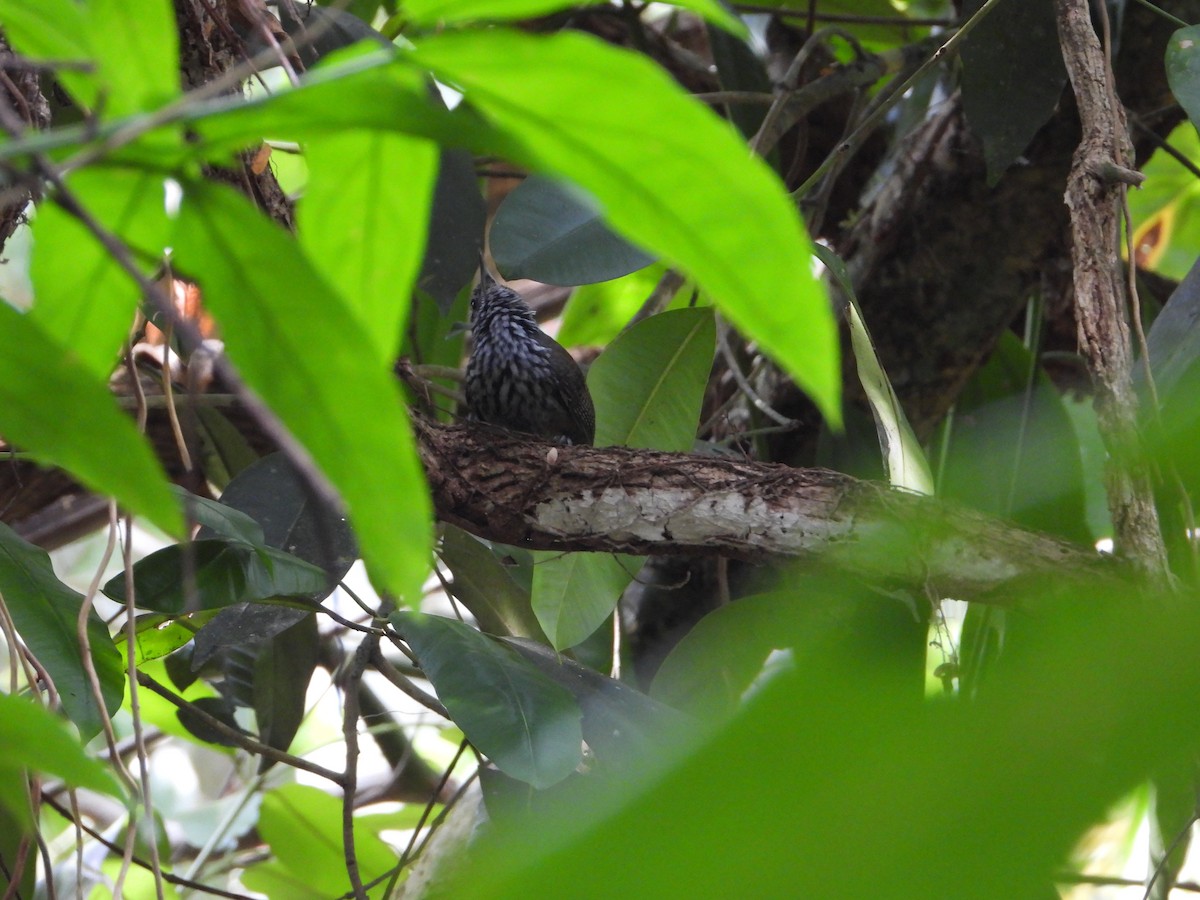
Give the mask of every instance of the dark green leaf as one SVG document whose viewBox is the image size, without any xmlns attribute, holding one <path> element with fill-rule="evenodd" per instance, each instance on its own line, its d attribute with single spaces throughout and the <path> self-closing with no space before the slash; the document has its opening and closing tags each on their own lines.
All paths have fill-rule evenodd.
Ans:
<svg viewBox="0 0 1200 900">
<path fill-rule="evenodd" d="M 1008 0 L 994 8 L 969 35 L 961 50 L 963 65 L 963 105 L 970 126 L 983 142 L 989 184 L 995 184 L 1011 164 L 1024 152 L 1031 139 L 1055 111 L 1067 77 L 1062 58 L 1053 6 L 1039 0 Z M 963 7 L 963 15 L 974 14 L 982 5 L 982 0 L 971 0 Z"/>
<path fill-rule="evenodd" d="M 74 723 L 85 741 L 100 733 L 104 719 L 118 711 L 123 698 L 125 679 L 121 658 L 106 628 L 94 610 L 88 616 L 87 630 L 93 665 L 100 683 L 105 710 L 98 710 L 88 674 L 84 667 L 78 633 L 78 620 L 84 597 L 57 579 L 46 552 L 20 539 L 8 526 L 0 524 L 0 593 L 21 639 L 53 679 L 67 717 Z"/>
<path fill-rule="evenodd" d="M 540 639 L 545 638 L 531 608 L 529 590 L 515 581 L 496 553 L 480 540 L 452 525 L 443 526 L 440 556 L 453 575 L 453 596 L 471 612 L 483 631 L 495 634 L 503 634 Z"/>
<path fill-rule="evenodd" d="M 312 66 L 319 59 L 342 48 L 350 46 L 360 41 L 371 41 L 386 46 L 390 44 L 384 36 L 370 26 L 362 19 L 343 8 L 335 7 L 322 7 L 315 4 L 303 4 L 281 3 L 276 8 L 281 25 L 295 43 L 306 66 Z M 257 35 L 251 35 L 251 50 L 265 49 L 261 41 L 253 42 Z"/>
<path fill-rule="evenodd" d="M 193 494 L 177 486 L 173 488 L 183 504 L 188 522 L 200 525 L 218 535 L 252 544 L 262 544 L 264 540 L 263 530 L 255 520 L 248 515 L 223 503 Z"/>
<path fill-rule="evenodd" d="M 129 418 L 118 409 L 104 379 L 89 371 L 69 350 L 51 340 L 33 320 L 0 301 L 0 432 L 11 444 L 27 452 L 43 464 L 62 467 L 99 493 L 113 495 L 130 512 L 141 515 L 172 535 L 182 535 L 182 515 L 168 488 L 161 466 Z M 95 448 L 103 447 L 105 452 L 99 455 Z"/>
<path fill-rule="evenodd" d="M 1173 34 L 1168 43 L 1165 62 L 1168 81 L 1172 91 L 1195 127 L 1200 128 L 1200 25 L 1192 25 L 1180 29 Z"/>
<path fill-rule="evenodd" d="M 194 671 L 206 666 L 211 658 L 220 651 L 237 648 L 249 651 L 298 623 L 311 612 L 305 610 L 277 604 L 239 603 L 221 610 L 195 635 L 195 644 L 191 664 Z"/>
<path fill-rule="evenodd" d="M 499 271 L 509 280 L 525 278 L 556 285 L 577 285 L 607 281 L 648 266 L 655 259 L 612 232 L 606 225 L 599 204 L 585 192 L 567 183 L 538 176 L 529 176 L 507 196 L 497 211 L 489 232 L 489 246 Z"/>
<path fill-rule="evenodd" d="M 442 149 L 433 199 L 424 259 L 417 286 L 433 298 L 444 315 L 448 315 L 458 293 L 471 279 L 478 266 L 478 252 L 482 244 L 487 212 L 477 179 L 472 155 L 462 150 Z"/>
<path fill-rule="evenodd" d="M 254 674 L 254 705 L 260 740 L 281 751 L 287 751 L 304 718 L 307 690 L 318 661 L 319 643 L 316 616 L 310 612 L 289 628 L 274 636 L 257 655 Z M 261 770 L 268 768 L 271 763 L 265 759 L 261 762 Z"/>
<path fill-rule="evenodd" d="M 200 279 L 208 308 L 223 326 L 227 351 L 243 377 L 304 444 L 347 502 L 366 563 L 380 584 L 400 597 L 417 597 L 429 563 L 432 540 L 430 501 L 399 392 L 388 365 L 378 358 L 374 342 L 336 294 L 316 274 L 291 237 L 257 213 L 241 195 L 212 183 L 188 182 L 178 222 L 176 260 Z"/>
<path fill-rule="evenodd" d="M 659 753 L 664 739 L 682 741 L 695 730 L 696 724 L 680 713 L 631 687 L 564 657 L 539 642 L 509 637 L 503 641 L 513 648 L 545 675 L 571 692 L 581 707 L 583 735 L 590 749 L 602 763 L 619 765 L 645 762 Z"/>
<path fill-rule="evenodd" d="M 609 222 L 630 240 L 669 259 L 691 273 L 736 326 L 760 343 L 809 393 L 830 422 L 840 422 L 840 376 L 833 319 L 823 290 L 812 274 L 810 245 L 795 206 L 763 160 L 752 157 L 731 127 L 684 94 L 659 67 L 643 57 L 607 45 L 585 34 L 562 32 L 548 38 L 492 29 L 439 35 L 420 44 L 413 58 L 432 69 L 439 79 L 463 91 L 469 104 L 519 145 L 507 147 L 508 158 L 575 182 L 601 202 Z"/>
<path fill-rule="evenodd" d="M 687 309 L 663 313 L 644 320 L 619 336 L 593 364 L 587 378 L 597 411 L 596 446 L 619 445 L 682 452 L 692 450 L 715 347 L 715 326 L 711 309 Z"/>
<path fill-rule="evenodd" d="M 343 515 L 317 495 L 295 470 L 285 455 L 278 452 L 259 460 L 243 470 L 228 484 L 220 499 L 222 505 L 245 514 L 262 528 L 262 537 L 259 543 L 281 550 L 324 570 L 327 576 L 326 585 L 308 599 L 322 600 L 350 569 L 358 555 L 353 533 Z M 203 529 L 197 537 L 210 537 Z"/>
<path fill-rule="evenodd" d="M 171 545 L 153 553 L 136 563 L 133 570 L 136 603 L 139 608 L 153 610 L 172 615 L 179 615 L 189 611 L 189 606 L 201 609 L 221 607 L 239 601 L 246 590 L 245 579 L 246 560 L 251 550 L 242 544 L 220 540 L 202 540 L 188 543 Z M 125 573 L 120 573 L 109 580 L 102 589 L 106 595 L 119 602 L 125 602 L 128 594 Z"/>
<path fill-rule="evenodd" d="M 424 672 L 455 721 L 479 752 L 491 759 L 504 773 L 541 789 L 565 779 L 581 761 L 581 711 L 569 692 L 544 676 L 528 662 L 467 625 L 454 620 L 408 612 L 396 612 L 390 619 L 416 654 Z"/>
<path fill-rule="evenodd" d="M 190 611 L 223 607 L 236 603 L 257 601 L 280 597 L 305 597 L 325 589 L 326 575 L 318 567 L 271 547 L 255 547 L 239 541 L 210 539 L 168 546 L 146 557 L 133 567 L 137 607 L 174 615 Z M 104 585 L 104 594 L 124 603 L 126 596 L 125 576 L 122 572 Z"/>
<path fill-rule="evenodd" d="M 193 709 L 185 707 L 178 709 L 176 714 L 179 722 L 190 734 L 204 742 L 227 747 L 237 747 L 237 742 L 218 729 L 214 727 Z M 235 706 L 231 701 L 223 697 L 201 697 L 190 701 L 201 712 L 216 719 L 230 729 L 239 733 L 243 731 L 238 724 L 235 717 Z"/>
</svg>

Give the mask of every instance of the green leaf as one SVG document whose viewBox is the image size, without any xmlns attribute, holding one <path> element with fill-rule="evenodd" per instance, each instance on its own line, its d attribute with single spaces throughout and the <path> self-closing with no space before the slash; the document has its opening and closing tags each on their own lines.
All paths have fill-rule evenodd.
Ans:
<svg viewBox="0 0 1200 900">
<path fill-rule="evenodd" d="M 596 446 L 619 445 L 679 452 L 692 450 L 715 347 L 715 326 L 712 310 L 700 308 L 666 312 L 641 321 L 618 337 L 593 364 L 588 374 L 588 385 L 597 409 Z"/>
<path fill-rule="evenodd" d="M 102 85 L 102 111 L 108 115 L 120 115 L 148 110 L 161 106 L 180 93 L 177 28 L 170 0 L 89 0 L 87 7 L 87 23 Z"/>
<path fill-rule="evenodd" d="M 734 712 L 759 673 L 771 651 L 789 646 L 795 639 L 795 611 L 778 595 L 743 597 L 704 616 L 670 652 L 655 675 L 650 694 L 655 699 L 706 720 L 718 720 Z"/>
<path fill-rule="evenodd" d="M 79 739 L 72 735 L 64 724 L 51 713 L 24 697 L 0 693 L 0 767 L 26 768 L 49 774 L 62 779 L 70 785 L 89 789 L 124 799 L 124 793 L 108 770 L 96 760 L 88 756 Z"/>
<path fill-rule="evenodd" d="M 227 485 L 220 498 L 220 506 L 245 513 L 263 530 L 258 543 L 281 550 L 322 569 L 326 574 L 326 583 L 321 590 L 308 595 L 311 600 L 324 600 L 359 557 L 354 537 L 340 509 L 321 498 L 302 477 L 282 452 L 277 452 L 256 461 L 244 469 Z M 203 529 L 197 536 L 202 539 L 211 536 Z"/>
<path fill-rule="evenodd" d="M 216 614 L 218 610 L 203 610 L 179 616 L 160 614 L 140 614 L 135 621 L 135 663 L 140 668 L 143 663 L 167 656 L 190 642 L 202 626 Z M 123 662 L 123 667 L 127 666 L 128 642 L 122 641 L 118 646 Z"/>
<path fill-rule="evenodd" d="M 312 786 L 289 784 L 264 793 L 259 815 L 258 831 L 271 848 L 273 859 L 269 864 L 249 867 L 241 878 L 247 887 L 273 896 L 327 898 L 339 896 L 351 890 L 346 872 L 342 833 L 342 801 Z M 353 830 L 356 855 L 364 884 L 376 880 L 396 864 L 396 851 L 356 821 Z M 387 887 L 386 879 L 367 893 L 374 900 L 383 897 Z M 267 885 L 278 889 L 282 884 L 288 886 L 281 892 L 263 891 Z"/>
<path fill-rule="evenodd" d="M 528 662 L 462 622 L 418 613 L 396 612 L 390 620 L 416 654 L 424 672 L 454 720 L 478 751 L 492 760 L 504 773 L 540 789 L 556 784 L 572 773 L 581 761 L 581 709 L 568 691 L 545 677 Z"/>
<path fill-rule="evenodd" d="M 275 636 L 260 649 L 254 662 L 253 699 L 260 739 L 270 746 L 286 752 L 303 721 L 307 707 L 306 700 L 308 687 L 319 658 L 319 640 L 316 616 L 310 612 L 295 624 Z M 271 765 L 271 761 L 263 759 L 259 770 L 264 770 Z"/>
<path fill-rule="evenodd" d="M 104 718 L 115 713 L 121 705 L 125 680 L 121 658 L 105 626 L 94 610 L 89 615 L 87 630 L 93 664 L 100 684 L 105 710 L 98 710 L 89 678 L 82 661 L 77 624 L 84 597 L 57 579 L 46 552 L 26 542 L 5 525 L 0 524 L 0 593 L 21 639 L 49 674 L 60 697 L 64 711 L 86 741 L 100 732 Z"/>
<path fill-rule="evenodd" d="M 861 315 L 852 281 L 843 261 L 831 250 L 819 244 L 815 246 L 816 253 L 846 297 L 846 314 L 858 376 L 868 400 L 875 422 L 886 474 L 890 482 L 899 487 L 932 495 L 934 491 L 934 481 L 925 454 L 908 421 L 899 400 L 876 352 L 873 340 Z"/>
<path fill-rule="evenodd" d="M 305 445 L 347 503 L 368 568 L 383 587 L 400 597 L 418 598 L 432 550 L 431 505 L 398 387 L 389 366 L 380 361 L 373 341 L 338 295 L 318 276 L 291 237 L 265 219 L 235 192 L 212 183 L 188 182 L 179 218 L 175 250 L 178 262 L 201 281 L 207 307 L 223 326 L 227 352 L 246 381 Z"/>
<path fill-rule="evenodd" d="M 602 211 L 596 201 L 578 188 L 568 183 L 538 176 L 530 176 L 507 195 L 497 211 L 489 232 L 489 247 L 498 268 L 507 280 L 526 278 L 557 285 L 579 285 L 606 281 L 620 277 L 649 265 L 655 259 L 612 232 L 605 223 Z"/>
<path fill-rule="evenodd" d="M 582 286 L 573 292 L 566 306 L 556 338 L 565 346 L 591 344 L 603 346 L 611 341 L 625 328 L 655 289 L 669 269 L 665 263 L 659 262 L 613 281 Z"/>
<path fill-rule="evenodd" d="M 442 34 L 421 43 L 412 57 L 465 95 L 466 102 L 516 143 L 505 155 L 519 163 L 572 180 L 598 199 L 609 222 L 634 243 L 660 253 L 693 274 L 726 316 L 782 365 L 811 396 L 831 423 L 840 423 L 840 376 L 834 323 L 824 291 L 811 272 L 812 248 L 793 203 L 766 163 L 750 155 L 733 129 L 683 92 L 660 67 L 637 54 L 612 47 L 585 34 L 563 32 L 547 38 L 493 28 L 484 32 Z"/>
<path fill-rule="evenodd" d="M 532 598 L 533 611 L 552 645 L 559 650 L 576 646 L 590 636 L 612 613 L 625 589 L 634 576 L 642 561 L 600 553 L 540 551 L 535 553 Z"/>
<path fill-rule="evenodd" d="M 223 503 L 195 495 L 181 487 L 175 486 L 174 489 L 184 506 L 186 516 L 189 523 L 195 523 L 211 530 L 222 536 L 254 545 L 264 544 L 264 535 L 261 526 L 248 515 Z"/>
<path fill-rule="evenodd" d="M 1200 25 L 1192 25 L 1175 31 L 1168 43 L 1165 61 L 1168 82 L 1172 91 L 1194 126 L 1200 129 Z"/>
<path fill-rule="evenodd" d="M 307 74 L 298 88 L 284 88 L 230 105 L 226 100 L 194 105 L 186 119 L 197 134 L 192 150 L 215 160 L 264 139 L 303 141 L 365 129 L 426 137 L 454 146 L 495 136 L 472 115 L 446 109 L 430 96 L 427 74 L 397 60 L 393 49 L 363 53 L 359 47 L 335 55 Z"/>
<path fill-rule="evenodd" d="M 389 364 L 394 360 L 403 334 L 412 288 L 423 260 L 430 205 L 437 170 L 438 150 L 432 143 L 402 135 L 358 131 L 310 139 L 304 147 L 309 174 L 306 191 L 298 210 L 300 240 L 309 258 L 328 283 L 336 287 L 346 308 L 356 315 L 373 344 L 378 359 Z"/>
<path fill-rule="evenodd" d="M 541 639 L 545 636 L 531 608 L 529 590 L 516 583 L 495 552 L 479 539 L 452 525 L 445 524 L 439 555 L 453 575 L 453 596 L 468 609 L 485 632 Z"/>
<path fill-rule="evenodd" d="M 112 371 L 132 325 L 141 295 L 139 287 L 79 220 L 52 203 L 41 204 L 33 223 L 34 247 L 29 268 L 35 291 L 35 302 L 29 315 L 53 338 L 70 349 L 95 374 L 106 378 Z M 158 173 L 106 166 L 83 169 L 68 176 L 67 187 L 90 215 L 129 246 L 148 274 L 158 265 L 170 240 L 170 225 L 164 208 L 164 179 Z"/>
<path fill-rule="evenodd" d="M 135 428 L 133 421 L 118 409 L 104 381 L 91 372 L 67 350 L 49 338 L 34 321 L 0 301 L 0 435 L 45 465 L 59 466 L 99 493 L 112 495 L 129 511 L 146 517 L 169 534 L 182 535 L 183 525 L 178 506 L 170 493 L 161 466 Z"/>
<path fill-rule="evenodd" d="M 171 545 L 153 553 L 136 563 L 133 571 L 137 607 L 174 615 L 182 614 L 190 608 L 210 609 L 224 607 L 240 602 L 260 601 L 278 597 L 304 597 L 325 588 L 326 578 L 323 570 L 275 548 L 250 546 L 242 542 L 210 539 Z M 123 603 L 126 598 L 125 573 L 119 573 L 104 585 L 104 594 Z"/>
<path fill-rule="evenodd" d="M 1005 334 L 987 364 L 979 370 L 962 390 L 942 445 L 943 457 L 939 462 L 939 495 L 1031 528 L 1082 542 L 1093 541 L 1085 513 L 1085 491 L 1080 446 L 1059 391 L 1015 335 Z"/>
<path fill-rule="evenodd" d="M 568 7 L 587 4 L 601 0 L 585 0 L 581 3 L 575 3 L 570 0 L 409 0 L 404 5 L 405 16 L 418 24 L 429 25 L 487 20 L 522 19 L 534 18 Z M 716 0 L 672 0 L 672 5 L 691 10 L 713 23 L 737 35 L 745 36 L 747 32 L 744 24 Z"/>
<path fill-rule="evenodd" d="M 1067 79 L 1052 5 L 1038 0 L 1008 0 L 994 8 L 971 33 L 961 48 L 963 68 L 962 84 L 963 106 L 970 126 L 983 143 L 989 185 L 994 185 L 1008 168 L 1025 150 L 1034 136 L 1055 111 Z M 963 16 L 969 16 L 981 8 L 984 0 L 973 0 L 963 5 Z"/>
<path fill-rule="evenodd" d="M 86 64 L 92 60 L 92 44 L 85 8 L 72 0 L 0 0 L 0 19 L 4 24 L 5 36 L 15 50 L 33 60 L 51 60 Z M 82 108 L 92 110 L 102 87 L 94 73 L 67 66 L 56 69 L 56 78 Z"/>
<path fill-rule="evenodd" d="M 740 897 L 861 896 L 864 885 L 886 884 L 889 898 L 962 897 L 990 900 L 1047 896 L 1070 853 L 1116 802 L 1168 761 L 1190 758 L 1200 747 L 1200 721 L 1190 714 L 1200 682 L 1194 651 L 1200 616 L 1194 596 L 1130 604 L 1127 588 L 1087 590 L 1068 600 L 1055 585 L 1022 598 L 1038 607 L 1025 641 L 975 702 L 934 702 L 870 672 L 876 661 L 820 653 L 763 683 L 724 730 L 673 762 L 665 775 L 630 791 L 628 771 L 597 782 L 595 791 L 567 796 L 538 819 L 497 828 L 475 845 L 469 863 L 442 886 L 445 896 L 500 897 L 560 896 L 585 885 L 603 884 L 606 896 L 692 896 L 710 893 L 713 885 L 736 885 Z M 970 760 L 956 775 L 954 788 L 930 802 L 929 760 Z M 713 775 L 721 772 L 719 809 L 714 809 Z M 818 599 L 796 590 L 791 599 L 800 606 Z M 757 827 L 731 830 L 730 822 L 755 822 Z"/>
</svg>

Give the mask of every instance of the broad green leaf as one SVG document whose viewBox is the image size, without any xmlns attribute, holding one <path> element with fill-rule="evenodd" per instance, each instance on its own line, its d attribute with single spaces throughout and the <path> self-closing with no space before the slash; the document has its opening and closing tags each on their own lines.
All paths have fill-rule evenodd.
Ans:
<svg viewBox="0 0 1200 900">
<path fill-rule="evenodd" d="M 249 868 L 240 878 L 250 890 L 262 891 L 269 886 L 277 889 L 286 885 L 282 892 L 267 892 L 271 897 L 324 898 L 336 897 L 351 891 L 346 871 L 342 832 L 342 801 L 313 786 L 289 784 L 267 792 L 263 797 L 258 824 L 259 835 L 270 845 L 273 857 L 270 863 Z M 368 883 L 386 874 L 397 862 L 396 852 L 367 828 L 356 822 L 353 829 L 355 850 L 363 883 Z M 386 879 L 367 892 L 372 900 L 381 899 L 387 887 Z"/>
<path fill-rule="evenodd" d="M 437 170 L 438 150 L 432 143 L 398 134 L 358 131 L 310 139 L 304 147 L 310 177 L 298 211 L 301 244 L 317 270 L 339 291 L 346 308 L 356 315 L 374 346 L 378 361 L 394 362 L 405 325 L 412 288 L 423 260 L 431 199 Z"/>
<path fill-rule="evenodd" d="M 118 409 L 104 381 L 89 370 L 65 348 L 50 338 L 33 320 L 0 301 L 0 436 L 45 465 L 59 466 L 99 493 L 112 495 L 131 513 L 142 515 L 170 534 L 182 535 L 182 517 L 163 474 L 161 466 L 135 428 L 133 420 Z"/>
<path fill-rule="evenodd" d="M 419 24 L 430 25 L 485 20 L 524 19 L 533 18 L 575 5 L 587 5 L 600 0 L 586 0 L 582 3 L 574 3 L 569 0 L 409 0 L 403 6 L 406 17 Z M 744 36 L 747 32 L 744 24 L 717 0 L 672 0 L 672 5 L 695 12 L 709 21 L 737 35 Z"/>
<path fill-rule="evenodd" d="M 588 374 L 588 383 L 597 411 L 596 446 L 618 445 L 681 452 L 692 450 L 715 347 L 715 326 L 712 310 L 700 308 L 666 312 L 641 321 L 618 337 L 593 364 Z"/>
<path fill-rule="evenodd" d="M 302 597 L 325 588 L 326 580 L 324 570 L 291 555 L 270 547 L 255 547 L 242 542 L 210 539 L 170 545 L 140 560 L 133 568 L 136 603 L 138 607 L 177 616 L 192 608 L 209 609 L 279 597 Z M 120 572 L 104 585 L 104 594 L 123 603 L 127 593 L 125 574 Z"/>
<path fill-rule="evenodd" d="M 1194 126 L 1200 129 L 1200 25 L 1192 25 L 1180 29 L 1173 34 L 1168 43 L 1165 62 L 1168 82 L 1172 91 Z"/>
<path fill-rule="evenodd" d="M 146 662 L 167 656 L 190 642 L 206 622 L 216 615 L 217 610 L 203 610 L 183 615 L 147 614 L 139 615 L 135 621 L 135 663 L 139 668 Z M 127 666 L 128 642 L 122 639 L 117 645 L 123 661 L 123 666 Z"/>
<path fill-rule="evenodd" d="M 775 176 L 761 159 L 751 157 L 734 129 L 689 97 L 653 62 L 583 34 L 563 32 L 547 38 L 493 28 L 483 32 L 448 33 L 422 41 L 411 57 L 464 94 L 467 103 L 517 144 L 505 154 L 519 163 L 572 180 L 598 199 L 609 222 L 634 243 L 660 253 L 692 274 L 736 327 L 755 340 L 809 393 L 831 423 L 840 423 L 840 379 L 834 322 L 824 292 L 811 271 L 812 249 L 797 211 Z"/>
<path fill-rule="evenodd" d="M 1200 682 L 1194 654 L 1200 619 L 1194 597 L 1129 604 L 1128 590 L 1097 590 L 1072 600 L 1042 596 L 1025 643 L 975 702 L 932 702 L 906 696 L 887 678 L 872 677 L 868 660 L 822 653 L 762 684 L 725 729 L 674 763 L 664 777 L 630 791 L 630 773 L 598 781 L 589 795 L 573 794 L 533 821 L 498 828 L 474 846 L 471 861 L 442 887 L 446 896 L 503 897 L 557 896 L 600 883 L 606 896 L 701 896 L 717 885 L 736 885 L 739 897 L 859 896 L 880 884 L 889 898 L 969 897 L 990 900 L 1047 896 L 1072 849 L 1109 808 L 1168 761 L 1191 758 L 1200 747 L 1200 723 L 1190 714 Z M 955 776 L 954 789 L 930 800 L 929 760 L 970 760 Z M 714 809 L 713 773 L 722 773 L 718 809 Z M 734 822 L 756 822 L 756 828 L 730 829 Z M 811 604 L 815 598 L 795 593 L 796 604 Z M 631 859 L 652 860 L 647 866 L 629 865 Z"/>
<path fill-rule="evenodd" d="M 50 675 L 59 694 L 64 711 L 86 741 L 101 731 L 103 718 L 115 713 L 121 705 L 125 675 L 120 656 L 105 626 L 94 610 L 89 615 L 87 630 L 93 664 L 100 684 L 106 710 L 97 709 L 88 675 L 83 664 L 77 624 L 84 597 L 56 578 L 46 552 L 24 541 L 7 526 L 0 523 L 0 593 L 21 639 Z"/>
<path fill-rule="evenodd" d="M 193 107 L 186 118 L 198 137 L 193 147 L 212 159 L 267 139 L 302 141 L 360 130 L 390 132 L 430 138 L 452 146 L 496 137 L 479 124 L 477 117 L 446 109 L 430 96 L 427 74 L 397 61 L 392 49 L 364 53 L 355 49 L 338 54 L 306 75 L 298 88 L 282 88 L 235 104 L 219 101 Z"/>
<path fill-rule="evenodd" d="M 581 759 L 581 712 L 572 694 L 543 675 L 527 661 L 464 623 L 445 618 L 397 611 L 390 620 L 416 654 L 423 671 L 454 720 L 478 751 L 492 760 L 506 774 L 540 789 L 559 783 L 574 771 Z"/>
<path fill-rule="evenodd" d="M 650 693 L 655 699 L 707 721 L 719 720 L 734 711 L 759 673 L 771 651 L 789 646 L 794 639 L 796 614 L 777 594 L 741 598 L 706 615 L 676 644 L 655 674 Z"/>
<path fill-rule="evenodd" d="M 540 639 L 544 636 L 530 605 L 530 592 L 513 579 L 494 551 L 477 538 L 452 525 L 445 524 L 439 555 L 453 575 L 453 596 L 469 610 L 484 631 L 494 634 L 502 634 Z"/>
<path fill-rule="evenodd" d="M 175 251 L 179 266 L 200 280 L 207 307 L 222 326 L 227 352 L 242 376 L 301 441 L 346 501 L 367 565 L 382 587 L 401 597 L 416 599 L 429 564 L 432 542 L 430 501 L 397 385 L 389 368 L 380 361 L 370 337 L 338 295 L 314 271 L 292 238 L 257 213 L 244 198 L 221 185 L 188 181 L 179 217 Z"/>
<path fill-rule="evenodd" d="M 88 0 L 86 19 L 94 54 L 99 65 L 98 76 L 102 85 L 102 112 L 107 115 L 119 115 L 150 110 L 162 105 L 180 93 L 177 25 L 170 0 Z"/>
<path fill-rule="evenodd" d="M 556 337 L 565 346 L 591 344 L 603 346 L 608 343 L 624 329 L 651 295 L 669 269 L 665 263 L 659 262 L 624 277 L 607 282 L 582 286 L 573 292 L 568 302 Z"/>
<path fill-rule="evenodd" d="M 114 778 L 102 764 L 88 756 L 81 743 L 58 718 L 27 698 L 0 693 L 0 768 L 26 768 L 56 776 L 73 786 L 86 788 L 121 798 L 125 795 Z"/>
<path fill-rule="evenodd" d="M 535 559 L 532 596 L 532 607 L 545 634 L 556 649 L 561 650 L 576 646 L 590 636 L 613 612 L 622 594 L 640 566 L 641 560 L 626 559 L 600 553 L 539 551 L 534 554 Z"/>
<path fill-rule="evenodd" d="M 507 280 L 526 278 L 557 285 L 575 285 L 602 282 L 621 277 L 649 265 L 655 259 L 612 232 L 605 223 L 602 211 L 593 198 L 569 183 L 533 175 L 528 177 L 507 195 L 497 211 L 489 231 L 489 248 L 499 270 Z"/>
<path fill-rule="evenodd" d="M 1135 225 L 1134 246 L 1135 257 L 1139 268 L 1148 269 L 1177 281 L 1183 280 L 1200 254 L 1200 181 L 1174 158 L 1164 152 L 1156 152 L 1140 170 L 1147 178 L 1139 190 L 1130 192 L 1128 200 Z M 1165 142 L 1191 160 L 1200 159 L 1200 135 L 1191 121 L 1185 121 L 1170 132 Z"/>
<path fill-rule="evenodd" d="M 141 294 L 139 287 L 79 220 L 52 203 L 42 204 L 33 223 L 34 245 L 30 266 L 36 299 L 29 315 L 55 339 L 68 348 L 98 376 L 106 377 L 111 373 L 132 326 Z M 94 167 L 73 173 L 66 182 L 70 191 L 91 216 L 130 247 L 146 273 L 151 275 L 170 241 L 170 227 L 164 207 L 164 178 L 158 173 L 115 167 Z"/>
<path fill-rule="evenodd" d="M 852 281 L 843 261 L 832 251 L 818 244 L 815 248 L 816 253 L 846 297 L 846 315 L 859 379 L 867 396 L 876 425 L 885 471 L 890 482 L 896 486 L 931 495 L 934 491 L 934 481 L 924 451 L 912 430 L 898 398 L 876 352 L 873 340 L 861 315 Z"/>
<path fill-rule="evenodd" d="M 85 8 L 72 0 L 0 0 L 0 20 L 4 25 L 5 36 L 15 50 L 31 59 L 48 60 L 86 64 L 93 58 L 91 37 Z M 86 109 L 93 109 L 102 87 L 95 74 L 65 65 L 56 71 L 57 79 L 79 105 Z"/>
</svg>

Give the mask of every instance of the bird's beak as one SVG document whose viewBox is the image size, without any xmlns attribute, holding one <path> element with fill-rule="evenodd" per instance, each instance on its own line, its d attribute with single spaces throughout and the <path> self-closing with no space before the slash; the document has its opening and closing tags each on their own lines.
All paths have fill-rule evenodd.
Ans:
<svg viewBox="0 0 1200 900">
<path fill-rule="evenodd" d="M 481 246 L 478 252 L 479 258 L 480 286 L 484 286 L 496 283 L 491 275 L 487 267 L 483 247 Z"/>
</svg>

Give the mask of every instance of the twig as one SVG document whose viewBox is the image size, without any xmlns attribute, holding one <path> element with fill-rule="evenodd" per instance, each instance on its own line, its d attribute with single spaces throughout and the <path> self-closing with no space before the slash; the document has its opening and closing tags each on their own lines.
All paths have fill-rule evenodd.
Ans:
<svg viewBox="0 0 1200 900">
<path fill-rule="evenodd" d="M 366 900 L 367 896 L 363 885 L 355 848 L 354 827 L 354 803 L 357 786 L 357 765 L 359 753 L 358 734 L 357 730 L 359 715 L 358 688 L 373 652 L 378 649 L 379 635 L 366 635 L 356 649 L 351 666 L 346 674 L 343 690 L 344 697 L 343 736 L 346 748 L 346 759 L 343 780 L 342 821 L 343 853 L 347 872 L 356 900 Z"/>
<path fill-rule="evenodd" d="M 163 871 L 162 876 L 164 881 L 177 886 L 231 900 L 253 900 L 250 896 L 221 889 Z M 75 823 L 82 831 L 112 852 L 120 852 L 121 848 L 98 831 L 84 823 L 79 816 L 73 815 L 71 811 L 50 797 L 44 797 L 43 801 L 66 819 Z M 134 865 L 149 870 L 151 864 L 135 855 L 132 859 Z"/>
<path fill-rule="evenodd" d="M 1111 67 L 1093 27 L 1087 0 L 1054 0 L 1059 36 L 1068 73 L 1076 98 L 1083 133 L 1069 173 L 1065 198 L 1072 222 L 1072 251 L 1078 340 L 1095 383 L 1097 422 L 1110 457 L 1106 472 L 1106 490 L 1118 549 L 1154 579 L 1167 580 L 1169 570 L 1151 480 L 1138 438 L 1136 399 L 1132 389 L 1130 336 L 1117 248 L 1124 183 L 1131 172 L 1132 152 L 1121 105 L 1115 97 Z"/>
<path fill-rule="evenodd" d="M 271 760 L 315 774 L 332 782 L 340 787 L 344 786 L 343 775 L 319 765 L 269 746 L 227 725 L 201 708 L 175 694 L 145 673 L 137 672 L 137 683 L 165 699 L 179 709 L 185 710 L 226 739 L 245 750 Z"/>
</svg>

